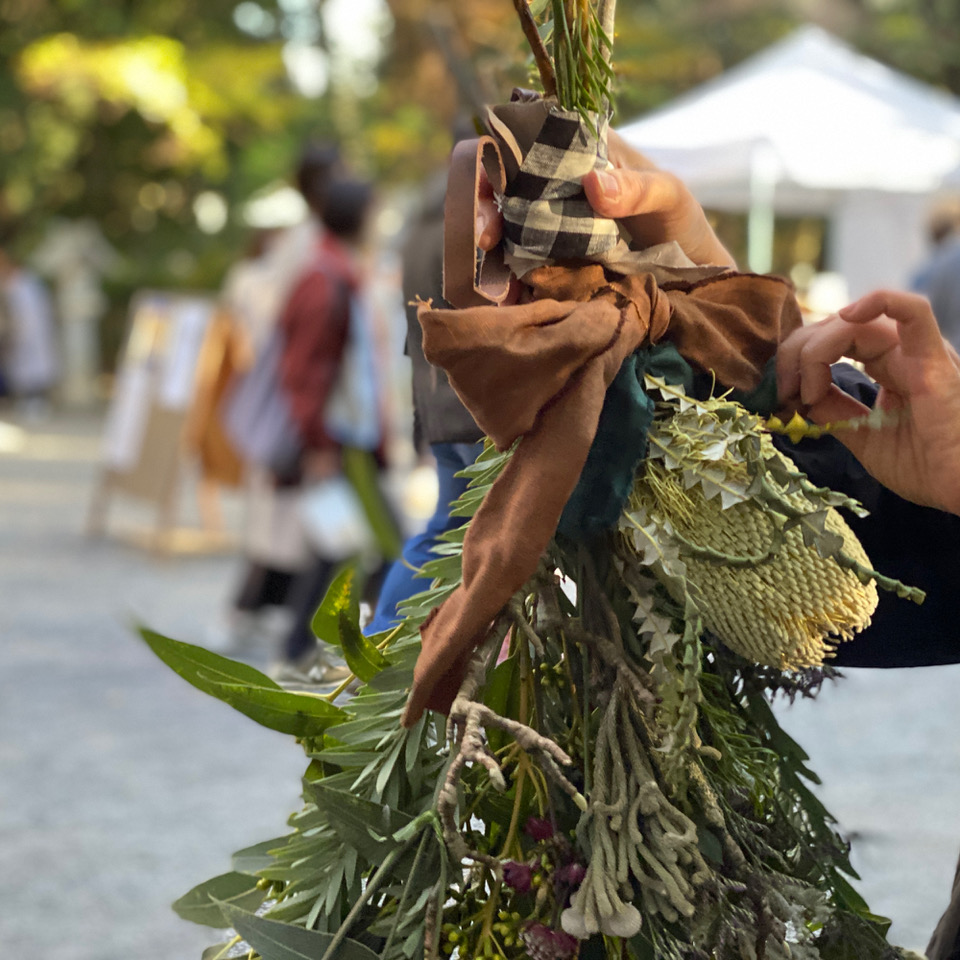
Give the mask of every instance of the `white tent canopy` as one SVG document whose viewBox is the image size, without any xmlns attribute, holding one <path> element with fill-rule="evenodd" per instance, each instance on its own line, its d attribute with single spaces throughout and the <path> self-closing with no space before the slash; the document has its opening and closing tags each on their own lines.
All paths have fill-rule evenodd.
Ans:
<svg viewBox="0 0 960 960">
<path fill-rule="evenodd" d="M 618 130 L 627 141 L 685 180 L 703 205 L 726 210 L 752 210 L 752 267 L 763 270 L 762 256 L 773 210 L 787 214 L 812 214 L 861 219 L 869 209 L 871 234 L 863 234 L 868 244 L 885 221 L 877 208 L 889 206 L 889 228 L 902 236 L 888 252 L 892 274 L 878 277 L 889 285 L 901 280 L 923 251 L 922 218 L 930 196 L 960 164 L 960 100 L 857 53 L 817 27 L 807 26 L 665 107 Z M 854 223 L 836 224 L 836 242 L 851 233 L 854 248 L 859 242 Z M 877 283 L 876 278 L 848 278 L 852 289 Z"/>
</svg>

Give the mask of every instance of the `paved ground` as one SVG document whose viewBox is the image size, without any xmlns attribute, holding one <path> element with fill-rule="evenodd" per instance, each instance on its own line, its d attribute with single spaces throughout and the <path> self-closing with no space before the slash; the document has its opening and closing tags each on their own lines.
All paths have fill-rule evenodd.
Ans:
<svg viewBox="0 0 960 960">
<path fill-rule="evenodd" d="M 203 947 L 216 941 L 209 931 L 178 919 L 168 904 L 196 883 L 228 869 L 232 850 L 284 832 L 285 817 L 296 808 L 304 756 L 291 739 L 264 729 L 190 687 L 160 663 L 129 627 L 135 618 L 179 639 L 199 641 L 216 617 L 236 570 L 230 557 L 163 560 L 114 540 L 87 540 L 81 530 L 97 467 L 97 423 L 55 423 L 29 438 L 18 455 L 0 455 L 0 866 L 0 943 L 10 960 L 197 960 Z M 118 504 L 115 527 L 128 529 L 150 517 Z"/>
<path fill-rule="evenodd" d="M 283 832 L 285 816 L 296 807 L 303 756 L 289 738 L 271 733 L 189 687 L 156 660 L 129 628 L 135 618 L 180 639 L 202 641 L 220 609 L 237 569 L 231 557 L 159 559 L 115 539 L 87 540 L 81 530 L 96 473 L 98 422 L 62 419 L 22 435 L 0 428 L 0 946 L 10 960 L 196 960 L 213 936 L 175 917 L 168 904 L 195 883 L 228 869 L 230 851 Z M 785 723 L 807 749 L 826 784 L 821 793 L 845 830 L 855 832 L 854 858 L 864 880 L 858 885 L 876 911 L 894 918 L 893 939 L 921 948 L 946 901 L 960 840 L 960 711 L 958 667 L 912 671 L 854 672 L 813 703 L 784 710 Z M 148 518 L 124 506 L 114 515 L 116 530 Z"/>
</svg>

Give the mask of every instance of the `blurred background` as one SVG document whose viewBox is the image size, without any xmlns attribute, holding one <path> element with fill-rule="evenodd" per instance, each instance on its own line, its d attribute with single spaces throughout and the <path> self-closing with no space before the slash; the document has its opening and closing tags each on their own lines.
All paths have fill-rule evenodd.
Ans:
<svg viewBox="0 0 960 960">
<path fill-rule="evenodd" d="M 177 919 L 167 905 L 195 883 L 228 869 L 231 850 L 280 833 L 297 800 L 302 759 L 296 747 L 193 691 L 154 659 L 130 629 L 135 620 L 182 639 L 237 653 L 227 601 L 237 577 L 246 497 L 237 464 L 218 455 L 217 399 L 237 360 L 228 278 L 237 264 L 257 259 L 264 241 L 294 235 L 309 213 L 291 175 L 305 142 L 335 143 L 349 169 L 377 184 L 377 202 L 363 253 L 384 373 L 393 502 L 405 533 L 422 528 L 436 495 L 429 458 L 415 445 L 399 253 L 445 167 L 454 129 L 483 105 L 532 80 L 510 0 L 163 0 L 0 0 L 0 557 L 0 941 L 11 958 L 109 960 L 195 957 L 214 937 Z M 619 79 L 614 126 L 637 147 L 687 180 L 741 266 L 790 276 L 811 316 L 823 315 L 876 285 L 907 288 L 934 248 L 934 226 L 955 203 L 960 174 L 960 10 L 936 0 L 619 0 L 615 61 Z M 960 838 L 956 667 L 857 674 L 783 716 L 826 781 L 823 795 L 851 837 L 871 907 L 894 918 L 892 940 L 922 949 L 946 901 Z M 275 630 L 263 623 L 243 654 L 262 666 L 274 657 Z"/>
</svg>

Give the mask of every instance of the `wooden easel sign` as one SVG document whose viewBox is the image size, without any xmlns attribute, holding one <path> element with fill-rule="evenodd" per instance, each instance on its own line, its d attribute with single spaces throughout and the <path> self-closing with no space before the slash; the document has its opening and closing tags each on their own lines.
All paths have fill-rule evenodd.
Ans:
<svg viewBox="0 0 960 960">
<path fill-rule="evenodd" d="M 117 491 L 153 505 L 157 509 L 154 529 L 132 535 L 135 541 L 160 551 L 210 549 L 214 540 L 223 541 L 222 530 L 176 530 L 175 525 L 176 504 L 184 457 L 184 431 L 196 396 L 197 376 L 217 304 L 211 296 L 142 290 L 131 301 L 129 328 L 117 371 L 115 388 L 106 419 L 102 448 L 102 470 L 91 504 L 88 527 L 90 534 L 104 534 L 108 503 Z"/>
</svg>

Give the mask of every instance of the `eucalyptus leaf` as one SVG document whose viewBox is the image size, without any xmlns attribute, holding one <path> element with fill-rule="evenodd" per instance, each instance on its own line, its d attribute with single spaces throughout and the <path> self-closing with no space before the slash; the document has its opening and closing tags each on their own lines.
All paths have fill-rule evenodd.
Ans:
<svg viewBox="0 0 960 960">
<path fill-rule="evenodd" d="M 314 615 L 311 622 L 312 629 L 317 638 L 330 645 L 341 646 L 341 616 L 345 615 L 354 623 L 359 623 L 359 613 L 358 566 L 356 562 L 348 562 L 340 567 L 334 575 L 324 597 Z"/>
<path fill-rule="evenodd" d="M 300 737 L 316 736 L 329 726 L 346 718 L 345 712 L 315 694 L 286 691 L 267 676 L 249 665 L 228 659 L 198 646 L 169 638 L 146 628 L 140 628 L 140 634 L 157 656 L 183 678 L 202 691 L 228 704 L 265 727 Z"/>
<path fill-rule="evenodd" d="M 462 565 L 460 554 L 452 556 L 439 557 L 425 563 L 423 567 L 423 573 L 431 579 L 459 579 L 461 575 Z"/>
<path fill-rule="evenodd" d="M 378 773 L 375 785 L 375 797 L 382 797 L 399 759 L 404 750 L 405 744 L 405 737 L 399 736 L 384 760 Z"/>
<path fill-rule="evenodd" d="M 378 715 L 349 721 L 336 727 L 335 736 L 338 741 L 344 744 L 360 746 L 366 748 L 369 741 L 375 738 L 379 740 L 381 736 L 396 729 L 401 712 L 401 707 L 396 710 L 386 711 Z"/>
<path fill-rule="evenodd" d="M 357 622 L 350 617 L 345 611 L 341 610 L 339 614 L 339 636 L 344 657 L 352 672 L 364 682 L 368 682 L 388 665 L 388 660 L 371 642 L 364 637 Z"/>
<path fill-rule="evenodd" d="M 407 937 L 402 946 L 402 951 L 405 957 L 412 958 L 417 955 L 423 955 L 422 945 L 424 934 L 423 929 L 418 929 L 413 932 Z"/>
<path fill-rule="evenodd" d="M 209 946 L 204 949 L 201 955 L 201 960 L 223 960 L 230 948 L 234 945 L 232 941 L 228 941 Z"/>
<path fill-rule="evenodd" d="M 353 793 L 332 789 L 321 781 L 306 785 L 305 793 L 325 813 L 331 827 L 342 841 L 354 847 L 368 863 L 379 863 L 396 844 L 389 837 L 414 819 L 410 815 L 387 808 L 385 816 L 384 805 L 363 798 Z"/>
<path fill-rule="evenodd" d="M 322 749 L 311 753 L 312 758 L 321 762 L 335 765 L 345 769 L 359 767 L 364 767 L 377 759 L 377 752 L 368 750 L 358 750 L 348 745 L 342 745 Z"/>
<path fill-rule="evenodd" d="M 406 732 L 406 738 L 404 762 L 405 769 L 408 774 L 421 762 L 420 753 L 423 731 L 427 721 L 426 711 L 411 729 Z"/>
<path fill-rule="evenodd" d="M 266 675 L 245 663 L 231 660 L 202 647 L 169 638 L 145 627 L 140 627 L 139 633 L 156 655 L 173 670 L 197 688 L 216 696 L 212 691 L 220 683 L 246 683 L 264 687 L 282 688 Z"/>
<path fill-rule="evenodd" d="M 269 852 L 285 847 L 290 840 L 290 836 L 286 836 L 264 841 L 242 849 L 233 854 L 231 861 L 234 871 L 244 874 L 254 874 L 275 864 L 275 859 Z"/>
<path fill-rule="evenodd" d="M 341 709 L 317 694 L 243 684 L 218 683 L 209 692 L 265 727 L 300 738 L 317 737 L 329 727 L 343 721 L 348 715 Z"/>
<path fill-rule="evenodd" d="M 257 887 L 258 878 L 239 872 L 230 872 L 210 879 L 196 886 L 173 903 L 172 908 L 182 919 L 198 924 L 221 929 L 230 926 L 221 909 L 220 904 L 227 903 L 249 910 L 255 910 L 264 900 L 265 892 Z"/>
<path fill-rule="evenodd" d="M 263 960 L 317 960 L 322 957 L 334 939 L 333 934 L 323 933 L 264 918 L 225 903 L 220 906 L 236 932 L 259 953 Z M 337 951 L 337 960 L 377 960 L 377 953 L 357 941 L 345 939 Z"/>
</svg>

